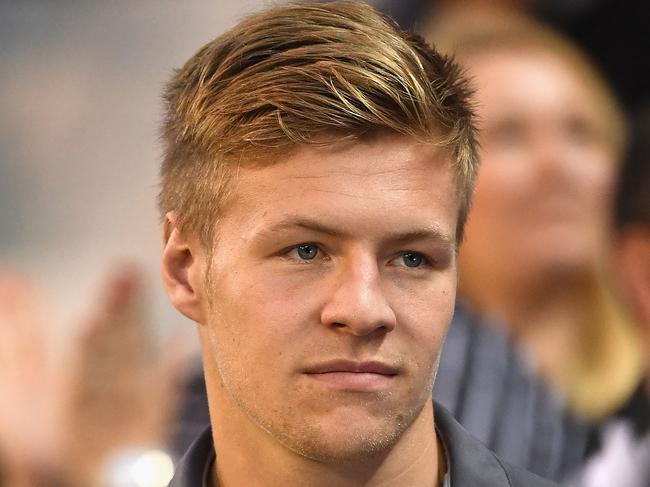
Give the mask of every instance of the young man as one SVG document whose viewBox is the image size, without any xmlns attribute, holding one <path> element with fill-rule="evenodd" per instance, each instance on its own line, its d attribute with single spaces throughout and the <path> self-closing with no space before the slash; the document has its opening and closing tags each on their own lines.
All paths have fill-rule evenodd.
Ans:
<svg viewBox="0 0 650 487">
<path fill-rule="evenodd" d="M 164 220 L 163 280 L 174 306 L 198 324 L 213 428 L 198 439 L 178 466 L 172 486 L 438 486 L 542 486 L 551 484 L 503 463 L 470 436 L 441 408 L 434 408 L 430 394 L 441 348 L 455 304 L 457 248 L 469 207 L 477 160 L 468 90 L 455 65 L 365 5 L 355 2 L 280 6 L 251 17 L 200 50 L 176 75 L 166 89 L 167 113 L 163 135 L 166 143 L 160 204 Z"/>
</svg>

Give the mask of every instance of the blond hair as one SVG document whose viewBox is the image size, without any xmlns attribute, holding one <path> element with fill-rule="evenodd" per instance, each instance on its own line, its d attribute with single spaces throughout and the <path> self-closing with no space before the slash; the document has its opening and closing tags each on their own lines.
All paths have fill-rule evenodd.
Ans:
<svg viewBox="0 0 650 487">
<path fill-rule="evenodd" d="M 470 91 L 456 64 L 432 49 L 420 38 L 401 30 L 396 24 L 365 4 L 351 1 L 324 3 L 298 3 L 272 8 L 247 18 L 231 30 L 204 46 L 176 73 L 165 89 L 166 112 L 162 130 L 164 148 L 159 205 L 162 215 L 174 210 L 181 228 L 196 233 L 207 247 L 212 245 L 214 223 L 226 202 L 233 165 L 268 164 L 300 145 L 333 143 L 339 140 L 358 139 L 387 132 L 412 136 L 423 142 L 448 147 L 453 155 L 460 205 L 457 233 L 460 239 L 469 207 L 478 162 L 472 111 L 469 101 Z"/>
</svg>

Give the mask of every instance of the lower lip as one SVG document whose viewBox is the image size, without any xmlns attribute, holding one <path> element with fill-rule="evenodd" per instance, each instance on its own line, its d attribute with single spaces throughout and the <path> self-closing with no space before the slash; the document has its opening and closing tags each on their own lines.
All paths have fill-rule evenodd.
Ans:
<svg viewBox="0 0 650 487">
<path fill-rule="evenodd" d="M 391 385 L 396 376 L 373 373 L 339 372 L 327 372 L 329 373 L 306 374 L 311 378 L 332 387 L 343 390 L 369 392 L 378 391 L 386 388 Z"/>
</svg>

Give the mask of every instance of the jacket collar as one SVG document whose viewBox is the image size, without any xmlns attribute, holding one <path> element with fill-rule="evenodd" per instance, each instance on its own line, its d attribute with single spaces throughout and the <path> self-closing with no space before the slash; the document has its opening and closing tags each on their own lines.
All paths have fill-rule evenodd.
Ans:
<svg viewBox="0 0 650 487">
<path fill-rule="evenodd" d="M 206 474 L 206 470 L 210 468 L 215 455 L 211 429 L 209 426 L 192 444 L 176 466 L 174 475 L 168 487 L 204 487 L 204 483 Z"/>
<path fill-rule="evenodd" d="M 468 433 L 463 428 L 444 407 L 434 404 L 435 424 L 446 450 L 451 487 L 468 487 L 489 486 L 498 487 L 511 485 L 503 466 L 495 454 Z"/>
</svg>

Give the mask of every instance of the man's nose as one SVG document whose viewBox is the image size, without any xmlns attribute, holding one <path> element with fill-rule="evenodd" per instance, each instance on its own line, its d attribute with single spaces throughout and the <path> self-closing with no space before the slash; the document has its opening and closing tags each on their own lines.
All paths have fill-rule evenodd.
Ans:
<svg viewBox="0 0 650 487">
<path fill-rule="evenodd" d="M 355 259 L 353 263 L 341 266 L 332 277 L 331 294 L 322 310 L 321 317 L 321 322 L 328 327 L 359 336 L 366 336 L 375 333 L 388 333 L 396 327 L 396 316 L 386 296 L 381 274 L 376 259 L 369 257 Z"/>
</svg>

